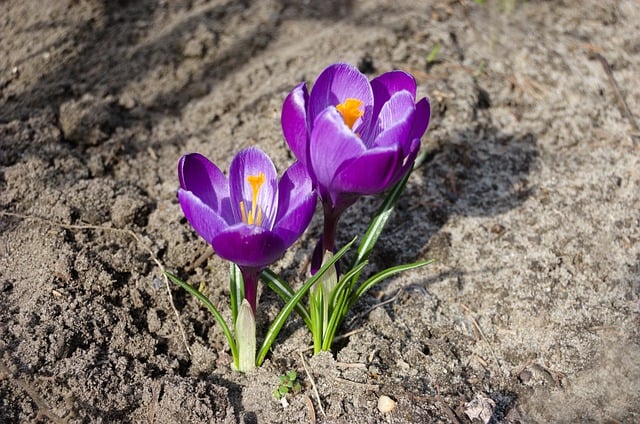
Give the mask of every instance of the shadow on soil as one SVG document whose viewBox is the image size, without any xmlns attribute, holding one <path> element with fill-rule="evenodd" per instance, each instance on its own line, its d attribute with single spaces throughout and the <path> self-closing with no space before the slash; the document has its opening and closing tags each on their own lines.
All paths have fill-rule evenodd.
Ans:
<svg viewBox="0 0 640 424">
<path fill-rule="evenodd" d="M 463 130 L 453 137 L 456 141 L 439 146 L 430 153 L 427 163 L 415 172 L 421 182 L 408 184 L 386 229 L 380 239 L 372 258 L 380 269 L 431 257 L 441 262 L 447 258 L 450 245 L 450 233 L 439 231 L 454 215 L 487 217 L 496 216 L 517 207 L 531 195 L 533 188 L 529 186 L 528 177 L 538 155 L 535 138 L 530 134 L 519 136 L 503 134 L 493 127 Z M 488 231 L 498 234 L 505 229 L 497 222 Z M 363 216 L 372 216 L 374 209 L 357 212 Z"/>
</svg>

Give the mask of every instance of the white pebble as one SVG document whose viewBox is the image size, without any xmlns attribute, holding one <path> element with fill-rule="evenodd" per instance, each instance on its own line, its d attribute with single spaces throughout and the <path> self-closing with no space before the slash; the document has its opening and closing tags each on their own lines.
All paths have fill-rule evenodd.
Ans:
<svg viewBox="0 0 640 424">
<path fill-rule="evenodd" d="M 378 408 L 380 412 L 385 413 L 391 412 L 395 407 L 396 406 L 396 402 L 392 399 L 385 395 L 383 395 L 379 397 L 378 402 Z"/>
</svg>

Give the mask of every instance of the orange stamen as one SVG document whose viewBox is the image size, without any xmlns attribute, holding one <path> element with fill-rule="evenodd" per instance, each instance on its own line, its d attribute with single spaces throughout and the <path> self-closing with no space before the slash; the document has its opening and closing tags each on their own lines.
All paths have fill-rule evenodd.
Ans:
<svg viewBox="0 0 640 424">
<path fill-rule="evenodd" d="M 356 120 L 365 113 L 359 109 L 362 106 L 363 102 L 357 99 L 353 98 L 347 98 L 344 102 L 337 105 L 336 108 L 343 118 L 345 123 L 349 128 L 353 128 Z"/>
<path fill-rule="evenodd" d="M 252 193 L 252 199 L 251 210 L 247 215 L 244 202 L 240 201 L 240 206 L 243 222 L 252 225 L 260 225 L 263 218 L 262 211 L 257 204 L 257 198 L 261 187 L 265 181 L 265 175 L 261 171 L 260 174 L 247 176 L 247 182 L 251 185 Z"/>
</svg>

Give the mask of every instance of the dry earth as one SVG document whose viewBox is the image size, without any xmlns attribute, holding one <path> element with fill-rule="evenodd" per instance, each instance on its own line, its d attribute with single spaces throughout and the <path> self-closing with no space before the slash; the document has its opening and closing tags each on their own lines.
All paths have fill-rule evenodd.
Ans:
<svg viewBox="0 0 640 424">
<path fill-rule="evenodd" d="M 476 422 L 640 422 L 640 151 L 636 121 L 640 110 L 640 3 L 636 0 L 571 2 L 467 1 L 189 1 L 7 0 L 0 7 L 0 422 L 260 422 L 339 422 L 468 422 L 477 414 Z M 284 96 L 300 80 L 312 81 L 326 64 L 349 61 L 372 77 L 390 69 L 405 69 L 417 77 L 420 95 L 430 96 L 434 116 L 422 146 L 430 152 L 428 163 L 415 172 L 368 269 L 370 273 L 398 263 L 435 257 L 437 264 L 384 282 L 358 304 L 342 333 L 356 331 L 336 343 L 333 353 L 302 359 L 298 352 L 311 342 L 299 319 L 291 319 L 263 367 L 247 376 L 231 372 L 224 336 L 204 308 L 177 287 L 171 287 L 184 339 L 155 259 L 195 284 L 205 282 L 212 299 L 228 317 L 226 263 L 207 254 L 208 248 L 185 222 L 176 199 L 178 158 L 186 152 L 201 151 L 226 169 L 237 149 L 255 144 L 264 148 L 282 171 L 293 160 L 281 135 L 279 113 Z M 320 227 L 316 218 L 304 238 L 277 264 L 278 271 L 297 284 Z M 341 224 L 340 243 L 362 232 L 381 198 L 369 198 L 353 206 Z M 284 407 L 271 396 L 280 374 L 297 369 L 304 389 Z M 258 330 L 262 332 L 281 304 L 275 296 L 263 290 Z M 394 411 L 383 414 L 375 407 L 381 394 L 398 401 Z M 435 61 L 427 58 L 440 45 Z M 611 80 L 600 57 L 610 65 Z"/>
</svg>

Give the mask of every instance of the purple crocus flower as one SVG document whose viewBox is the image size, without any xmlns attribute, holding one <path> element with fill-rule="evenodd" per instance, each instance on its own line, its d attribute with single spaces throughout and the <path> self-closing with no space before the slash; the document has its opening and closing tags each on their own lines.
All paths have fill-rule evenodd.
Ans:
<svg viewBox="0 0 640 424">
<path fill-rule="evenodd" d="M 179 201 L 186 218 L 200 236 L 210 243 L 219 256 L 238 265 L 242 272 L 245 286 L 245 296 L 255 313 L 257 283 L 260 274 L 265 267 L 281 257 L 286 249 L 296 241 L 307 227 L 315 210 L 316 194 L 312 187 L 312 183 L 303 165 L 297 162 L 287 169 L 279 182 L 274 164 L 265 153 L 256 147 L 250 147 L 239 152 L 232 161 L 227 178 L 218 167 L 201 154 L 194 153 L 183 156 L 179 161 L 178 170 L 180 185 L 178 192 Z"/>
<path fill-rule="evenodd" d="M 387 72 L 370 81 L 352 65 L 339 63 L 328 67 L 319 75 L 309 95 L 305 83 L 296 86 L 287 97 L 283 106 L 281 121 L 285 139 L 298 159 L 306 168 L 323 202 L 325 218 L 324 223 L 323 250 L 331 252 L 334 248 L 336 227 L 341 214 L 362 195 L 376 194 L 395 184 L 408 172 L 416 157 L 420 146 L 420 139 L 427 129 L 430 117 L 430 105 L 427 98 L 422 98 L 416 104 L 416 81 L 410 74 L 402 71 Z"/>
</svg>

